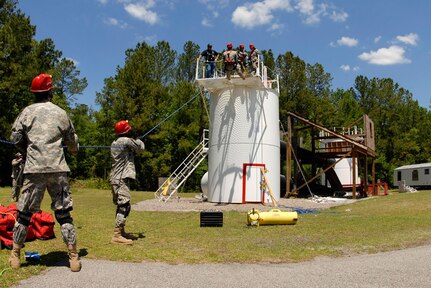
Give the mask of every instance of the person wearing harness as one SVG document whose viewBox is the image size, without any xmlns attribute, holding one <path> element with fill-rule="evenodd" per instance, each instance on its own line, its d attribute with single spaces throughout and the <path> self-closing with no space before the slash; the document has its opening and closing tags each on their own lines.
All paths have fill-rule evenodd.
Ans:
<svg viewBox="0 0 431 288">
<path fill-rule="evenodd" d="M 242 72 L 239 68 L 238 57 L 237 51 L 233 50 L 232 47 L 233 47 L 232 43 L 228 43 L 227 46 L 227 50 L 223 52 L 223 54 L 224 70 L 226 74 L 226 78 L 230 81 L 231 77 L 235 71 L 244 79 L 245 79 L 245 77 Z"/>
<path fill-rule="evenodd" d="M 240 68 L 244 76 L 246 75 L 247 71 L 247 65 L 248 55 L 247 51 L 244 50 L 244 44 L 240 44 L 239 49 L 237 53 L 238 53 L 238 59 Z"/>
<path fill-rule="evenodd" d="M 219 53 L 212 49 L 212 44 L 207 44 L 207 49 L 202 52 L 198 57 L 198 61 L 199 60 L 203 57 L 205 59 L 206 67 L 205 74 L 205 78 L 212 78 L 214 75 L 215 68 L 216 66 L 216 62 L 218 58 Z"/>
<path fill-rule="evenodd" d="M 24 160 L 21 153 L 19 152 L 15 154 L 15 158 L 13 159 L 11 163 L 12 167 L 12 172 L 11 176 L 12 180 L 12 184 L 11 199 L 14 201 L 18 201 L 21 190 L 21 189 L 23 182 L 23 178 Z"/>
<path fill-rule="evenodd" d="M 136 173 L 134 161 L 134 154 L 145 149 L 144 143 L 139 139 L 132 139 L 131 134 L 132 129 L 127 120 L 122 120 L 115 124 L 115 132 L 118 138 L 112 142 L 111 148 L 112 164 L 110 179 L 113 202 L 116 207 L 116 218 L 113 237 L 112 235 L 111 243 L 116 244 L 121 244 L 132 245 L 134 240 L 138 238 L 130 233 L 125 232 L 126 219 L 131 211 L 131 197 L 129 185 L 131 180 L 136 180 Z"/>
<path fill-rule="evenodd" d="M 60 226 L 63 241 L 67 245 L 68 251 L 70 268 L 73 273 L 82 270 L 76 246 L 76 232 L 70 212 L 74 209 L 67 174 L 70 170 L 66 162 L 63 145 L 66 145 L 70 153 L 76 155 L 79 149 L 78 139 L 73 124 L 65 111 L 51 102 L 53 96 L 52 91 L 53 87 L 52 76 L 47 74 L 41 74 L 32 79 L 31 90 L 35 95 L 36 103 L 28 106 L 18 115 L 12 127 L 11 139 L 21 153 L 26 155 L 25 160 L 22 192 L 17 205 L 18 215 L 13 232 L 13 246 L 9 262 L 12 269 L 21 267 L 20 253 L 26 238 L 32 214 L 39 210 L 46 189 L 51 197 L 51 207 L 54 211 L 55 217 Z"/>
<path fill-rule="evenodd" d="M 255 46 L 254 44 L 250 44 L 249 47 L 250 48 L 249 59 L 250 65 L 252 70 L 252 74 L 255 75 L 257 71 L 258 67 L 259 57 L 259 51 Z"/>
</svg>

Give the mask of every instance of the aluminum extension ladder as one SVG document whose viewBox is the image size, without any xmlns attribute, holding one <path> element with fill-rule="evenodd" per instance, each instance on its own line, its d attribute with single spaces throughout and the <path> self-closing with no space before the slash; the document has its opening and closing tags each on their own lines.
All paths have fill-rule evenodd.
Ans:
<svg viewBox="0 0 431 288">
<path fill-rule="evenodd" d="M 201 142 L 197 146 L 186 158 L 168 178 L 158 189 L 155 193 L 155 198 L 161 201 L 165 202 L 169 200 L 178 190 L 185 182 L 187 179 L 195 170 L 204 159 L 207 155 L 208 149 L 208 134 L 209 130 L 205 129 L 204 128 Z"/>
</svg>

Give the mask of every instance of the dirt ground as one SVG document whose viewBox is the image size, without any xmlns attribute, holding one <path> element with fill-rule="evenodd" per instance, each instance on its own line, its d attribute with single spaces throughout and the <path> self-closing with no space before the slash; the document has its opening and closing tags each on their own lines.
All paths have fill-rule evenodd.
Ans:
<svg viewBox="0 0 431 288">
<path fill-rule="evenodd" d="M 179 196 L 181 197 L 172 198 L 165 202 L 153 199 L 142 201 L 132 205 L 132 209 L 138 211 L 167 211 L 171 212 L 208 211 L 249 211 L 254 208 L 260 211 L 268 211 L 275 208 L 272 204 L 268 204 L 264 205 L 260 203 L 235 204 L 221 203 L 213 203 L 201 200 L 197 198 L 186 198 Z M 286 211 L 298 211 L 319 210 L 341 205 L 352 203 L 359 200 L 342 198 L 322 197 L 316 197 L 312 198 L 287 198 L 289 199 L 282 198 L 277 204 L 279 209 Z"/>
</svg>

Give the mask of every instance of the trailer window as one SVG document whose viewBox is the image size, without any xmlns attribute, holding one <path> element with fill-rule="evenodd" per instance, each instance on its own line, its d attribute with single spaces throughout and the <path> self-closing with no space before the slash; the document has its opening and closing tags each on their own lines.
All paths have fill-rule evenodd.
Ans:
<svg viewBox="0 0 431 288">
<path fill-rule="evenodd" d="M 418 181 L 418 170 L 413 170 L 412 173 L 412 181 Z"/>
<path fill-rule="evenodd" d="M 397 174 L 397 181 L 401 181 L 401 171 L 398 171 Z"/>
<path fill-rule="evenodd" d="M 424 174 L 427 175 L 429 175 L 429 169 L 428 168 L 424 170 Z"/>
</svg>

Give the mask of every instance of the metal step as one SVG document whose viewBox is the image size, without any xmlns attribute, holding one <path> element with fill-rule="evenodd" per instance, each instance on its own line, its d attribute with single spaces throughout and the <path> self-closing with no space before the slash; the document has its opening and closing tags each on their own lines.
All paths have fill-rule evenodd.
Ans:
<svg viewBox="0 0 431 288">
<path fill-rule="evenodd" d="M 168 178 L 158 189 L 155 193 L 155 198 L 165 202 L 169 200 L 178 190 L 185 182 L 187 179 L 195 170 L 204 159 L 207 155 L 208 149 L 208 138 L 207 136 L 208 130 L 204 129 L 203 134 L 202 141 L 198 145 L 186 158 Z"/>
</svg>

